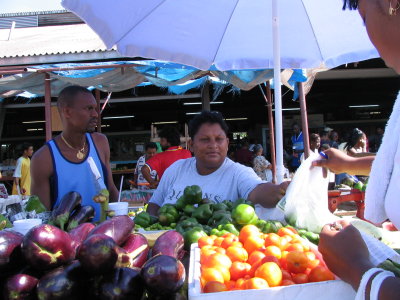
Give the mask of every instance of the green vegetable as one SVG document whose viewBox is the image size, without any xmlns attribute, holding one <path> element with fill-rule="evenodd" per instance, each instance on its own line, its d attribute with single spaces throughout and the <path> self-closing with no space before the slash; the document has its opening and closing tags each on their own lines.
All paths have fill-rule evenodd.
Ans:
<svg viewBox="0 0 400 300">
<path fill-rule="evenodd" d="M 223 200 L 225 201 L 221 202 L 227 206 L 227 210 L 231 211 L 233 208 L 233 204 L 232 202 L 228 200 Z"/>
<path fill-rule="evenodd" d="M 188 218 L 188 219 L 178 222 L 176 226 L 176 231 L 177 231 L 183 235 L 184 233 L 194 227 L 201 227 L 201 226 L 195 218 Z"/>
<path fill-rule="evenodd" d="M 267 221 L 260 219 L 256 222 L 257 223 L 253 225 L 256 225 L 260 230 L 260 231 L 264 232 L 264 228 L 266 227 L 267 223 Z"/>
<path fill-rule="evenodd" d="M 303 236 L 311 242 L 317 245 L 318 245 L 319 241 L 319 234 L 318 234 L 311 232 L 307 231 L 306 233 L 302 234 L 299 235 L 302 236 Z"/>
<path fill-rule="evenodd" d="M 180 196 L 182 197 L 178 198 L 177 202 L 175 203 L 175 207 L 179 210 L 183 210 L 186 204 L 186 201 L 184 196 Z"/>
<path fill-rule="evenodd" d="M 27 202 L 25 209 L 25 210 L 29 212 L 34 211 L 38 214 L 46 211 L 46 207 L 43 205 L 38 196 L 34 195 L 32 195 Z"/>
<path fill-rule="evenodd" d="M 184 195 L 186 202 L 186 204 L 200 204 L 202 201 L 202 191 L 200 187 L 196 185 L 191 185 L 193 186 L 187 186 L 184 190 Z"/>
<path fill-rule="evenodd" d="M 228 211 L 228 206 L 226 204 L 222 203 L 214 203 L 216 204 L 212 204 L 212 209 L 215 211 L 221 210 L 224 211 Z"/>
<path fill-rule="evenodd" d="M 364 184 L 360 181 L 359 181 L 355 184 L 354 185 L 354 189 L 358 189 L 358 190 L 362 191 L 363 189 Z"/>
<path fill-rule="evenodd" d="M 221 224 L 227 224 L 232 223 L 232 217 L 229 211 L 215 211 L 212 216 L 208 222 L 208 225 L 212 227 L 216 227 Z"/>
<path fill-rule="evenodd" d="M 232 224 L 222 224 L 218 226 L 217 229 L 221 231 L 226 231 L 234 234 L 238 236 L 239 234 L 239 232 L 236 227 Z"/>
<path fill-rule="evenodd" d="M 192 204 L 189 204 L 185 205 L 185 206 L 183 210 L 186 215 L 191 216 L 196 209 L 197 208 L 192 205 Z"/>
<path fill-rule="evenodd" d="M 183 238 L 184 236 L 184 242 L 185 246 L 184 246 L 186 250 L 190 250 L 190 247 L 192 243 L 197 243 L 198 240 L 202 237 L 208 235 L 202 230 L 204 229 L 200 226 L 196 227 L 194 227 L 184 233 Z"/>
<path fill-rule="evenodd" d="M 215 228 L 211 230 L 210 235 L 215 235 L 219 237 L 224 235 L 225 234 L 230 232 L 226 230 L 219 230 L 216 228 Z"/>
<path fill-rule="evenodd" d="M 203 204 L 193 210 L 192 217 L 193 217 L 197 219 L 200 223 L 207 223 L 208 219 L 209 220 L 213 213 L 212 209 L 210 204 Z"/>
<path fill-rule="evenodd" d="M 254 204 L 252 202 L 245 200 L 247 199 L 241 198 L 239 198 L 233 203 L 232 208 L 232 209 L 236 208 L 238 205 L 242 204 L 246 204 L 251 205 L 254 209 Z"/>
<path fill-rule="evenodd" d="M 232 217 L 234 221 L 238 224 L 243 225 L 250 224 L 256 221 L 255 218 L 257 218 L 255 211 L 253 207 L 247 204 L 240 204 L 234 208 L 232 212 Z"/>
<path fill-rule="evenodd" d="M 178 220 L 179 214 L 174 205 L 170 204 L 165 204 L 167 205 L 162 206 L 159 211 L 159 221 L 161 225 L 167 226 L 171 224 L 171 223 L 175 223 Z"/>
<path fill-rule="evenodd" d="M 151 225 L 151 218 L 149 213 L 143 211 L 137 215 L 136 216 L 134 220 L 135 221 L 135 225 L 140 225 L 140 226 L 145 228 Z"/>
</svg>

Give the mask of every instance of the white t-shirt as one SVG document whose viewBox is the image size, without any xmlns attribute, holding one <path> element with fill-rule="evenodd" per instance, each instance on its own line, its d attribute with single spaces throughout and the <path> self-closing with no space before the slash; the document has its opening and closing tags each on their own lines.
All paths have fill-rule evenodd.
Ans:
<svg viewBox="0 0 400 300">
<path fill-rule="evenodd" d="M 227 200 L 234 201 L 239 198 L 243 198 L 247 199 L 251 191 L 258 185 L 265 182 L 261 180 L 251 168 L 234 162 L 227 157 L 219 169 L 208 175 L 201 175 L 197 172 L 196 163 L 196 157 L 191 158 L 180 160 L 171 165 L 165 172 L 158 187 L 149 202 L 162 206 L 168 203 L 175 204 L 178 198 L 182 196 L 186 186 L 197 185 L 201 187 L 203 194 L 203 198 L 208 198 L 211 202 L 218 203 Z"/>
<path fill-rule="evenodd" d="M 24 159 L 24 157 L 19 157 L 17 161 L 15 170 L 14 171 L 13 177 L 17 178 L 21 178 L 22 176 L 21 171 L 22 167 L 22 163 Z"/>
</svg>

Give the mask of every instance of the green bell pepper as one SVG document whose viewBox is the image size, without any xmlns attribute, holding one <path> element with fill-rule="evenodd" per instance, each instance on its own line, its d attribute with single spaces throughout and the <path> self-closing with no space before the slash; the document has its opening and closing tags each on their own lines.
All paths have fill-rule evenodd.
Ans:
<svg viewBox="0 0 400 300">
<path fill-rule="evenodd" d="M 194 227 L 187 231 L 183 234 L 184 240 L 184 247 L 188 252 L 190 249 L 190 247 L 192 243 L 197 243 L 198 240 L 202 237 L 208 235 L 202 230 L 204 229 L 200 226 L 196 227 Z"/>
<path fill-rule="evenodd" d="M 177 210 L 181 210 L 181 212 L 184 208 L 186 204 L 186 200 L 184 196 L 180 196 L 182 197 L 178 198 L 177 203 L 176 201 L 175 206 Z"/>
<path fill-rule="evenodd" d="M 146 212 L 142 211 L 144 212 L 139 213 L 134 219 L 135 225 L 140 225 L 140 226 L 145 228 L 151 225 L 151 219 L 150 215 Z"/>
<path fill-rule="evenodd" d="M 218 211 L 220 210 L 224 211 L 228 211 L 228 208 L 226 204 L 222 203 L 214 203 L 213 205 L 212 203 L 212 208 L 214 211 Z"/>
<path fill-rule="evenodd" d="M 239 232 L 236 227 L 232 224 L 222 224 L 218 226 L 217 229 L 221 231 L 225 230 L 226 231 L 234 234 L 238 236 L 239 234 Z"/>
<path fill-rule="evenodd" d="M 202 225 L 204 231 L 209 235 L 212 229 L 210 226 L 206 225 Z"/>
<path fill-rule="evenodd" d="M 212 227 L 216 227 L 221 224 L 227 224 L 232 223 L 232 217 L 229 211 L 215 211 L 212 216 L 208 222 L 208 225 Z"/>
<path fill-rule="evenodd" d="M 208 219 L 209 220 L 213 213 L 212 209 L 210 204 L 203 204 L 193 210 L 192 217 L 193 217 L 197 219 L 200 223 L 207 223 Z"/>
<path fill-rule="evenodd" d="M 231 211 L 233 208 L 233 202 L 232 202 L 228 200 L 224 200 L 222 203 L 226 205 L 228 210 Z"/>
<path fill-rule="evenodd" d="M 162 206 L 159 211 L 159 221 L 161 225 L 167 226 L 171 224 L 172 223 L 176 222 L 179 216 L 179 214 L 175 207 L 171 204 L 167 204 L 163 206 Z"/>
<path fill-rule="evenodd" d="M 216 228 L 215 228 L 211 230 L 210 235 L 215 235 L 219 237 L 223 236 L 224 234 L 229 233 L 229 231 L 222 229 L 224 230 L 219 230 Z"/>
<path fill-rule="evenodd" d="M 243 204 L 247 204 L 253 207 L 254 209 L 254 204 L 251 202 L 243 198 L 238 198 L 233 204 L 233 209 L 237 207 L 238 205 Z"/>
<path fill-rule="evenodd" d="M 186 231 L 194 227 L 201 227 L 201 226 L 197 221 L 195 218 L 188 218 L 188 219 L 178 222 L 176 226 L 176 231 L 177 231 L 183 235 Z"/>
<path fill-rule="evenodd" d="M 193 186 L 187 186 L 184 190 L 184 195 L 186 202 L 186 204 L 200 204 L 202 200 L 202 191 L 200 187 L 196 185 L 191 185 Z"/>
<path fill-rule="evenodd" d="M 257 221 L 255 225 L 259 228 L 260 231 L 264 232 L 264 229 L 267 223 L 267 221 L 260 219 L 258 220 Z"/>
<path fill-rule="evenodd" d="M 234 208 L 232 212 L 232 217 L 236 223 L 240 225 L 244 225 L 251 224 L 257 221 L 257 216 L 253 207 L 247 204 L 240 204 Z"/>
<path fill-rule="evenodd" d="M 196 206 L 195 208 L 192 204 L 189 204 L 185 205 L 185 206 L 183 210 L 184 213 L 189 216 L 192 216 L 193 212 L 196 210 Z"/>
</svg>

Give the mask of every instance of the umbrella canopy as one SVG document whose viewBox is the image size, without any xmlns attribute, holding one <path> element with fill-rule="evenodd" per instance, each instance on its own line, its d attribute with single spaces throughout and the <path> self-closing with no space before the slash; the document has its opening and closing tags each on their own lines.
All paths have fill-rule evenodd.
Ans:
<svg viewBox="0 0 400 300">
<path fill-rule="evenodd" d="M 116 46 L 119 53 L 125 56 L 151 58 L 180 63 L 204 70 L 214 67 L 219 70 L 269 69 L 274 67 L 272 18 L 271 5 L 272 0 L 149 0 L 143 1 L 137 0 L 63 0 L 62 5 L 82 18 L 101 38 L 108 48 Z M 281 68 L 313 68 L 322 66 L 332 68 L 342 64 L 378 57 L 378 53 L 370 41 L 357 11 L 342 11 L 343 0 L 279 0 L 279 8 Z"/>
</svg>

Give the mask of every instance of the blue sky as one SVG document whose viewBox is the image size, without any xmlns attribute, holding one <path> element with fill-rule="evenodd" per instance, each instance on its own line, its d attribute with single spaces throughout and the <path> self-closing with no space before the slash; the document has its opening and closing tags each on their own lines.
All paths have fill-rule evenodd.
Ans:
<svg viewBox="0 0 400 300">
<path fill-rule="evenodd" d="M 61 0 L 0 0 L 0 14 L 4 13 L 25 12 L 39 11 L 52 10 L 56 10 L 65 9 L 61 5 Z"/>
</svg>

